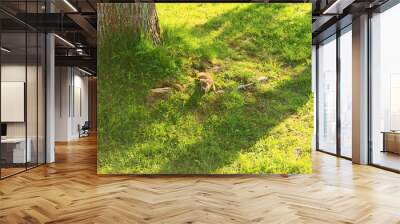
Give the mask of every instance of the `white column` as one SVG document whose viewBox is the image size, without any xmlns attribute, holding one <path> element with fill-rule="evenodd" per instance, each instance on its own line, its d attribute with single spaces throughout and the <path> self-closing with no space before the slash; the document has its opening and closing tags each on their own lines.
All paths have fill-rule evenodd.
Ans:
<svg viewBox="0 0 400 224">
<path fill-rule="evenodd" d="M 352 102 L 352 159 L 354 163 L 361 164 L 368 164 L 368 15 L 364 14 L 357 18 L 353 19 L 352 30 L 353 28 L 352 41 L 352 48 L 353 52 L 352 59 L 353 66 L 352 67 L 353 78 L 352 83 L 352 93 L 353 97 Z"/>
<path fill-rule="evenodd" d="M 47 62 L 46 71 L 46 131 L 46 163 L 50 163 L 55 162 L 55 146 L 54 142 L 55 130 L 55 45 L 54 34 L 50 33 L 46 35 L 46 64 Z M 47 12 L 54 12 L 54 5 L 49 1 L 47 1 Z"/>
<path fill-rule="evenodd" d="M 55 57 L 54 50 L 55 46 L 54 39 L 54 34 L 47 34 L 47 50 L 46 54 L 47 60 L 47 68 L 46 75 L 47 73 L 46 81 L 47 89 L 46 93 L 47 101 L 46 116 L 47 114 L 46 120 L 47 124 L 46 129 L 47 133 L 46 139 L 47 147 L 46 151 L 47 155 L 46 163 L 51 163 L 55 161 L 55 147 L 54 143 L 55 129 Z"/>
</svg>

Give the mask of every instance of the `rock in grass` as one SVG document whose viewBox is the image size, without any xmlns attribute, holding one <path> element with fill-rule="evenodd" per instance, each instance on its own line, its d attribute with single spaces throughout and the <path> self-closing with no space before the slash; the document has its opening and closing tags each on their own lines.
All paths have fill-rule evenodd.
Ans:
<svg viewBox="0 0 400 224">
<path fill-rule="evenodd" d="M 238 90 L 246 90 L 253 86 L 254 85 L 256 84 L 254 83 L 249 83 L 247 84 L 242 84 L 238 86 Z"/>
<path fill-rule="evenodd" d="M 257 84 L 254 82 L 246 84 L 242 84 L 238 86 L 238 90 L 246 90 L 251 88 L 255 86 Z M 268 78 L 266 76 L 262 76 L 258 78 L 257 79 L 257 83 L 263 83 L 268 81 Z"/>
<path fill-rule="evenodd" d="M 174 84 L 174 88 L 179 91 L 181 92 L 185 92 L 186 90 L 186 86 L 184 85 L 178 84 Z"/>
<path fill-rule="evenodd" d="M 217 90 L 216 93 L 219 94 L 224 94 L 226 92 L 223 90 Z"/>
<path fill-rule="evenodd" d="M 265 76 L 262 76 L 258 78 L 257 81 L 261 83 L 269 81 L 267 80 L 269 79 Z"/>
<path fill-rule="evenodd" d="M 223 68 L 219 65 L 217 64 L 214 64 L 210 69 L 210 71 L 214 72 L 212 73 L 217 73 L 221 71 L 222 69 Z"/>
<path fill-rule="evenodd" d="M 172 90 L 172 88 L 168 87 L 163 87 L 159 88 L 151 89 L 150 92 L 151 95 L 164 95 L 169 94 Z"/>
<path fill-rule="evenodd" d="M 163 87 L 159 88 L 151 89 L 149 94 L 147 98 L 147 102 L 152 103 L 153 103 L 159 100 L 166 99 L 172 91 L 172 88 L 168 87 Z"/>
</svg>

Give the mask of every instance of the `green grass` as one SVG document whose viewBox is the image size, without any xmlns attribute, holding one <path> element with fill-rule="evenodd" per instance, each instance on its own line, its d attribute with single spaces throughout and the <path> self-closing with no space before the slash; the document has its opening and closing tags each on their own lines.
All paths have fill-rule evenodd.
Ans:
<svg viewBox="0 0 400 224">
<path fill-rule="evenodd" d="M 98 173 L 134 173 L 138 174 L 163 173 L 238 174 L 263 173 L 311 173 L 311 138 L 313 130 L 313 97 L 311 91 L 311 4 L 156 4 L 162 31 L 162 43 L 156 46 L 146 38 L 134 39 L 130 33 L 114 33 L 99 44 L 98 106 L 99 132 L 98 157 Z M 217 89 L 224 89 L 223 94 L 201 92 L 196 81 L 197 71 L 212 71 Z M 145 102 L 150 89 L 158 87 L 171 86 L 178 84 L 186 87 L 185 92 L 175 89 L 167 99 L 152 103 Z M 247 91 L 237 91 L 238 86 L 252 81 L 264 75 L 270 80 Z"/>
</svg>

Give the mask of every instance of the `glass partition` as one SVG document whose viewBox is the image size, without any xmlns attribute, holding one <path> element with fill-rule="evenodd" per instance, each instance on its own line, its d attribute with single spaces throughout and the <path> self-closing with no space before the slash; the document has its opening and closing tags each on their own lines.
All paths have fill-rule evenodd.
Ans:
<svg viewBox="0 0 400 224">
<path fill-rule="evenodd" d="M 335 35 L 319 45 L 318 50 L 318 113 L 318 149 L 324 151 L 331 153 L 336 153 L 336 83 L 336 37 Z"/>
<path fill-rule="evenodd" d="M 27 68 L 26 63 L 27 59 L 26 36 L 26 32 L 17 32 L 13 33 L 2 33 L 1 38 L 2 51 L 1 64 L 1 124 L 2 128 L 1 147 L 1 155 L 2 167 L 1 174 L 3 178 L 25 170 L 26 168 L 26 162 L 30 162 L 31 152 L 26 137 L 27 130 L 26 121 L 26 86 Z"/>
<path fill-rule="evenodd" d="M 45 48 L 46 40 L 44 34 L 37 30 L 1 12 L 0 13 L 0 45 L 1 49 L 0 66 L 0 90 L 1 95 L 0 100 L 1 141 L 0 148 L 0 177 L 1 179 L 37 166 L 37 165 L 45 163 L 45 63 L 46 55 Z M 43 10 L 44 1 L 20 1 L 16 9 L 18 13 L 28 12 L 35 13 Z M 8 23 L 14 24 L 8 27 Z M 7 24 L 2 21 L 8 21 Z M 4 5 L 3 1 L 0 6 Z"/>
</svg>

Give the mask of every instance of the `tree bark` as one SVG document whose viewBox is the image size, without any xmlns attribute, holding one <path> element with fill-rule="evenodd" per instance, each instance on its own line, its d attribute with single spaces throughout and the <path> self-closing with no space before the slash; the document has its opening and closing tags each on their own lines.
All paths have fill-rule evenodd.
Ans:
<svg viewBox="0 0 400 224">
<path fill-rule="evenodd" d="M 142 35 L 149 37 L 153 42 L 157 44 L 161 41 L 159 21 L 154 3 L 103 3 L 98 5 L 98 31 L 100 40 L 105 38 L 111 34 L 117 32 L 132 32 L 133 37 L 139 37 Z"/>
</svg>

